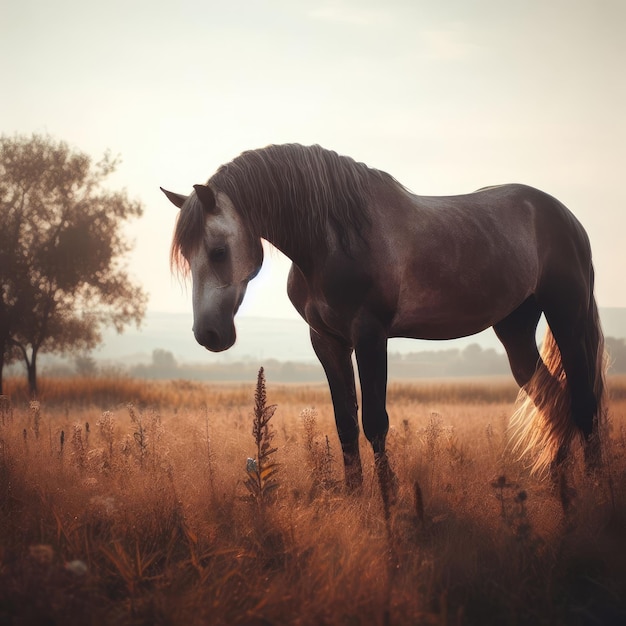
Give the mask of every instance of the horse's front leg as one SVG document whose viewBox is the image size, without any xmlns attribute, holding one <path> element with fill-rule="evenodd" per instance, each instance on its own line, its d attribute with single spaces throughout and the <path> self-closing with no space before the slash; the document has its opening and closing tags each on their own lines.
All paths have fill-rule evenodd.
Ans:
<svg viewBox="0 0 626 626">
<path fill-rule="evenodd" d="M 359 441 L 358 409 L 356 396 L 354 372 L 351 359 L 352 349 L 330 335 L 323 335 L 311 329 L 310 333 L 312 346 L 325 371 L 328 381 L 332 399 L 336 423 L 344 460 L 346 488 L 350 491 L 356 491 L 362 486 L 362 470 L 359 449 Z"/>
<path fill-rule="evenodd" d="M 390 466 L 385 448 L 385 443 L 389 425 L 388 415 L 386 409 L 387 369 L 387 338 L 382 330 L 373 324 L 359 329 L 358 338 L 356 342 L 356 356 L 361 386 L 362 402 L 362 417 L 364 433 L 373 447 L 376 468 L 386 517 L 389 518 L 389 507 L 395 501 L 397 486 L 397 480 Z"/>
</svg>

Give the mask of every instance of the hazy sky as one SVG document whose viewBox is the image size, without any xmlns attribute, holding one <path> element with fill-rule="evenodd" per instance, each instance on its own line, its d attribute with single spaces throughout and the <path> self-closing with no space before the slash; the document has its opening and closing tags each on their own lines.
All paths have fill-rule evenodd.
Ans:
<svg viewBox="0 0 626 626">
<path fill-rule="evenodd" d="M 144 201 L 145 216 L 129 229 L 137 245 L 130 261 L 131 271 L 150 291 L 152 311 L 191 311 L 190 295 L 169 275 L 168 250 L 176 211 L 158 191 L 159 185 L 185 193 L 243 150 L 284 142 L 317 143 L 389 172 L 418 194 L 458 194 L 495 183 L 524 182 L 546 190 L 566 203 L 588 229 L 594 252 L 600 306 L 626 306 L 623 274 L 626 269 L 626 36 L 626 2 L 602 0 L 447 1 L 393 0 L 364 1 L 232 0 L 208 1 L 110 0 L 98 3 L 81 0 L 0 0 L 0 133 L 48 133 L 98 158 L 108 148 L 124 160 L 111 184 Z M 288 263 L 277 253 L 268 256 L 261 276 L 252 283 L 241 315 L 296 316 L 284 293 Z"/>
</svg>

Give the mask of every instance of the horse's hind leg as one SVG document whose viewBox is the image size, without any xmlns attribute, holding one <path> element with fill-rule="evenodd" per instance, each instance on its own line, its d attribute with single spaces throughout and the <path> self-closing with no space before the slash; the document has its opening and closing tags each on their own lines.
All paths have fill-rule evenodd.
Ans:
<svg viewBox="0 0 626 626">
<path fill-rule="evenodd" d="M 546 310 L 546 318 L 553 334 L 559 350 L 563 369 L 565 372 L 571 404 L 571 421 L 583 435 L 585 460 L 589 470 L 599 466 L 601 458 L 600 443 L 598 430 L 599 406 L 600 398 L 596 397 L 597 377 L 600 373 L 596 371 L 596 360 L 602 358 L 600 341 L 589 341 L 589 335 L 597 331 L 601 342 L 601 333 L 596 325 L 596 320 L 589 318 L 587 313 L 581 315 L 577 313 L 580 309 L 574 306 L 568 306 L 561 300 L 553 310 Z"/>
<path fill-rule="evenodd" d="M 541 310 L 535 299 L 531 296 L 509 315 L 493 327 L 496 334 L 505 348 L 513 375 L 518 385 L 522 388 L 529 383 L 538 368 L 542 363 L 536 342 L 535 335 L 538 322 L 541 315 Z"/>
<path fill-rule="evenodd" d="M 334 409 L 336 423 L 344 460 L 346 488 L 350 491 L 356 491 L 362 484 L 362 470 L 359 449 L 359 437 L 358 410 L 356 396 L 354 372 L 351 358 L 352 350 L 330 335 L 322 335 L 311 329 L 310 334 L 312 346 L 325 371 L 328 381 Z"/>
<path fill-rule="evenodd" d="M 559 384 L 548 369 L 542 359 L 536 343 L 536 330 L 542 311 L 534 296 L 531 296 L 508 316 L 494 326 L 494 330 L 505 348 L 513 375 L 517 383 L 527 394 L 537 411 L 545 410 L 546 403 L 550 403 L 551 399 L 557 397 Z M 550 464 L 554 479 L 558 474 L 557 469 L 566 458 L 569 446 L 566 441 L 559 445 L 554 458 Z M 531 439 L 538 433 L 522 436 L 523 440 Z"/>
</svg>

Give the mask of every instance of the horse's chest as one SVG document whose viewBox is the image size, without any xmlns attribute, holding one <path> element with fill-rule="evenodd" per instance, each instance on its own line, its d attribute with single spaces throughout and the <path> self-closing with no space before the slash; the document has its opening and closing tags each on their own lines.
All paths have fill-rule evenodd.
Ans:
<svg viewBox="0 0 626 626">
<path fill-rule="evenodd" d="M 305 313 L 305 317 L 310 326 L 321 332 L 329 332 L 334 335 L 342 337 L 347 341 L 351 341 L 355 322 L 364 314 L 370 314 L 372 307 L 370 302 L 373 291 L 372 277 L 368 274 L 339 272 L 335 274 L 329 273 L 325 276 L 325 280 L 319 282 L 317 287 L 309 290 Z M 380 290 L 376 290 L 376 300 L 379 304 L 382 300 Z"/>
<path fill-rule="evenodd" d="M 355 315 L 355 310 L 353 306 L 348 306 L 345 300 L 340 303 L 335 299 L 329 299 L 323 294 L 319 294 L 310 298 L 307 304 L 305 312 L 305 318 L 308 324 L 314 329 L 321 333 L 329 333 L 333 335 L 341 337 L 347 341 L 351 341 L 351 331 L 352 325 Z"/>
</svg>

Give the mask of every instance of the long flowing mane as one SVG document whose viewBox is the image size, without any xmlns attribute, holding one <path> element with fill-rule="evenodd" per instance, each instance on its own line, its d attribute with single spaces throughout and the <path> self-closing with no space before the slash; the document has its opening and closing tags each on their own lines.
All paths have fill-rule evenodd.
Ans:
<svg viewBox="0 0 626 626">
<path fill-rule="evenodd" d="M 322 250 L 327 246 L 329 228 L 336 234 L 343 248 L 349 251 L 352 241 L 358 236 L 369 221 L 367 207 L 371 194 L 372 183 L 376 181 L 389 185 L 401 186 L 392 176 L 317 145 L 283 144 L 244 152 L 228 164 L 222 165 L 207 183 L 216 192 L 222 191 L 228 196 L 253 233 L 271 239 L 276 236 L 294 238 Z M 175 264 L 200 242 L 202 235 L 203 214 L 201 205 L 195 198 L 185 204 L 178 219 L 172 247 L 172 259 Z"/>
</svg>

